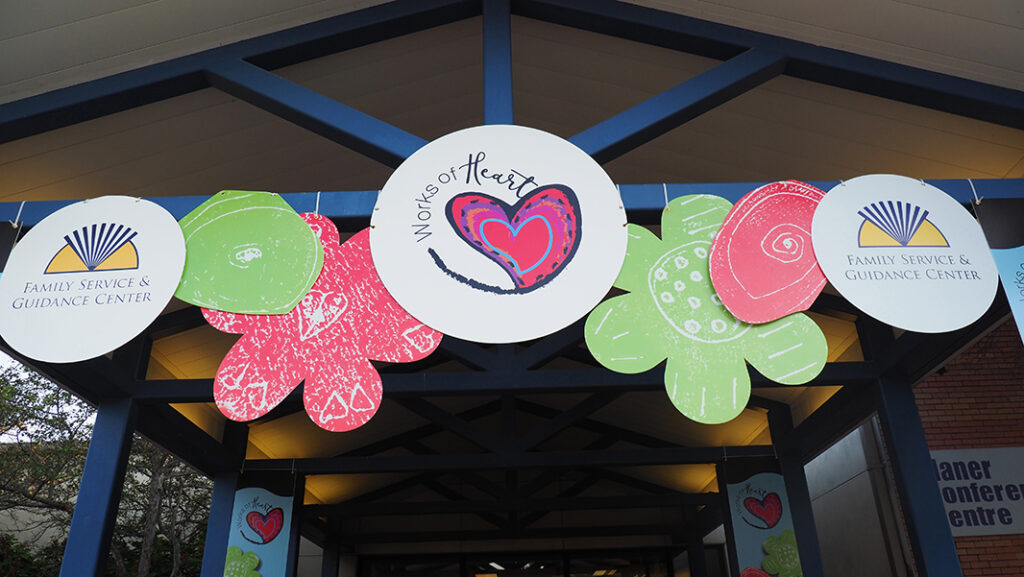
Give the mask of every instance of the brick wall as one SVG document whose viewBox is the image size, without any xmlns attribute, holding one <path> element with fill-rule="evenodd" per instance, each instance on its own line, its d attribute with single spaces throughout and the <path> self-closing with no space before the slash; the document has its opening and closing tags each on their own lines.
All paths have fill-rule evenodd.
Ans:
<svg viewBox="0 0 1024 577">
<path fill-rule="evenodd" d="M 1014 323 L 1011 319 L 990 333 L 947 365 L 942 373 L 934 375 L 916 387 L 915 395 L 930 447 L 932 450 L 1024 446 L 1024 348 Z M 1024 535 L 980 537 L 957 537 L 956 542 L 965 577 L 1024 576 Z"/>
</svg>

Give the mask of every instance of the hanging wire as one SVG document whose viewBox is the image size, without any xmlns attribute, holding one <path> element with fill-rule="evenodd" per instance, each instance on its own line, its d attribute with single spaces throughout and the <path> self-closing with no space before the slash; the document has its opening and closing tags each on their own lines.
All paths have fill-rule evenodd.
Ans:
<svg viewBox="0 0 1024 577">
<path fill-rule="evenodd" d="M 12 227 L 13 228 L 17 228 L 20 222 L 20 218 L 26 201 L 22 201 L 19 206 L 17 214 L 13 221 L 9 221 Z"/>
<path fill-rule="evenodd" d="M 971 188 L 973 196 L 973 201 L 971 204 L 971 210 L 974 215 L 975 219 L 980 222 L 980 216 L 978 212 L 977 208 L 980 204 L 983 197 L 979 197 L 977 193 L 974 185 L 971 179 L 969 178 L 965 180 L 967 180 Z"/>
<path fill-rule="evenodd" d="M 16 228 L 15 234 L 10 251 L 8 255 L 8 262 L 13 252 L 14 248 L 17 244 L 23 227 L 23 223 L 20 218 L 26 201 L 22 201 L 20 205 L 14 221 L 10 221 L 12 228 Z"/>
<path fill-rule="evenodd" d="M 621 185 L 617 184 L 615 184 L 618 195 L 620 202 L 622 202 L 621 191 Z M 625 204 L 620 204 L 620 210 L 625 210 L 624 205 Z M 628 227 L 628 222 L 624 222 L 622 226 L 624 227 Z"/>
<path fill-rule="evenodd" d="M 378 190 L 377 199 L 378 199 L 378 203 L 375 203 L 373 211 L 379 211 L 379 202 L 380 196 L 382 192 L 382 190 Z M 375 225 L 371 223 L 370 228 L 373 229 L 375 228 Z"/>
<path fill-rule="evenodd" d="M 979 197 L 977 193 L 974 185 L 972 179 L 968 178 L 967 180 L 972 190 L 975 205 L 980 205 L 981 201 L 982 201 L 983 197 Z"/>
</svg>

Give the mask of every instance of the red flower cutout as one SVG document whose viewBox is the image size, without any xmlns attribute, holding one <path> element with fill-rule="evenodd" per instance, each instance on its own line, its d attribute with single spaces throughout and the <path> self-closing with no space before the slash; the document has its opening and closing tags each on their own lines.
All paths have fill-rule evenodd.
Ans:
<svg viewBox="0 0 1024 577">
<path fill-rule="evenodd" d="M 364 229 L 339 246 L 339 232 L 328 218 L 312 214 L 301 215 L 321 241 L 324 249 L 324 265 L 319 277 L 305 297 L 292 311 L 283 315 L 249 315 L 202 309 L 209 324 L 224 332 L 244 335 L 231 349 L 219 367 L 214 384 L 215 401 L 223 414 L 234 421 L 248 421 L 264 416 L 305 379 L 304 402 L 307 413 L 318 426 L 331 431 L 349 431 L 366 423 L 379 407 L 382 396 L 381 378 L 368 359 L 390 362 L 410 362 L 424 358 L 438 346 L 443 335 L 418 321 L 403 309 L 385 289 L 372 262 L 369 245 L 369 229 Z"/>
</svg>

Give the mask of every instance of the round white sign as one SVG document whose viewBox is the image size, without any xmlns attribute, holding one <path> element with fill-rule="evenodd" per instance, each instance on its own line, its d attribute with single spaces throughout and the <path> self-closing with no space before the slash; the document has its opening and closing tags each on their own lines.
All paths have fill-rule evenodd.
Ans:
<svg viewBox="0 0 1024 577">
<path fill-rule="evenodd" d="M 136 337 L 159 315 L 171 298 L 181 278 L 185 257 L 183 234 L 176 221 L 165 209 L 151 202 L 130 197 L 108 196 L 76 203 L 58 210 L 33 227 L 16 246 L 0 279 L 0 334 L 12 348 L 33 359 L 50 362 L 75 362 L 106 354 Z"/>
<path fill-rule="evenodd" d="M 554 135 L 521 126 L 496 125 L 465 129 L 439 138 L 413 154 L 394 172 L 382 190 L 371 221 L 371 252 L 381 280 L 397 301 L 416 318 L 440 332 L 471 341 L 487 343 L 520 342 L 553 333 L 585 315 L 606 295 L 622 266 L 627 242 L 626 215 L 616 187 L 597 163 L 577 147 Z"/>
<path fill-rule="evenodd" d="M 898 328 L 925 333 L 947 332 L 969 325 L 988 309 L 994 298 L 998 282 L 997 270 L 981 228 L 967 210 L 941 190 L 922 181 L 896 175 L 868 175 L 845 181 L 828 192 L 815 211 L 812 226 L 813 249 L 819 264 L 832 285 L 854 305 L 869 315 Z"/>
</svg>

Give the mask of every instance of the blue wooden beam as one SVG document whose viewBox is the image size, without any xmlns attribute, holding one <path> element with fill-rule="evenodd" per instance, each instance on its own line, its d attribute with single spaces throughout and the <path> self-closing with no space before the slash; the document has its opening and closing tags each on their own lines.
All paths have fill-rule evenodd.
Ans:
<svg viewBox="0 0 1024 577">
<path fill-rule="evenodd" d="M 484 124 L 513 124 L 513 99 L 510 10 L 509 0 L 483 0 L 483 52 L 484 100 Z"/>
<path fill-rule="evenodd" d="M 727 476 L 726 471 L 727 463 L 719 462 L 716 466 L 716 480 L 718 487 L 719 499 L 718 508 L 721 510 L 726 542 L 726 554 L 728 562 L 728 569 L 730 577 L 740 577 L 740 569 L 735 534 L 727 485 Z"/>
<path fill-rule="evenodd" d="M 224 567 L 232 520 L 234 497 L 239 485 L 240 476 L 239 471 L 244 460 L 248 441 L 248 425 L 228 421 L 225 425 L 223 441 L 226 451 L 234 457 L 232 463 L 227 463 L 223 471 L 213 476 L 214 484 L 203 552 L 201 571 L 201 577 L 223 577 Z"/>
<path fill-rule="evenodd" d="M 875 408 L 871 387 L 860 387 L 844 386 L 797 427 L 792 437 L 800 446 L 801 457 L 805 462 L 810 460 L 835 443 L 871 416 Z"/>
<path fill-rule="evenodd" d="M 799 444 L 792 436 L 794 428 L 790 409 L 787 405 L 769 410 L 768 417 L 770 432 L 778 453 L 779 467 L 784 480 L 801 563 L 803 577 L 824 577 L 825 573 L 812 506 L 811 498 L 804 469 L 804 463 Z"/>
<path fill-rule="evenodd" d="M 946 517 L 922 424 L 911 385 L 908 381 L 900 379 L 878 380 L 875 389 L 879 418 L 883 433 L 883 437 L 893 468 L 896 485 L 917 571 L 920 577 L 963 577 L 955 544 Z"/>
<path fill-rule="evenodd" d="M 292 493 L 292 509 L 291 518 L 286 520 L 290 525 L 286 570 L 283 577 L 296 577 L 298 569 L 299 553 L 302 527 L 305 489 L 305 476 L 299 475 L 294 478 Z"/>
<path fill-rule="evenodd" d="M 391 167 L 397 167 L 402 161 L 424 145 L 426 141 L 370 116 L 242 60 L 227 60 L 208 65 L 206 72 L 211 85 L 225 92 Z"/>
<path fill-rule="evenodd" d="M 703 536 L 695 531 L 691 531 L 688 536 L 686 548 L 687 554 L 688 566 L 690 573 L 690 577 L 709 577 L 708 567 L 706 557 L 705 549 L 703 543 Z M 669 564 L 673 560 L 669 555 Z"/>
<path fill-rule="evenodd" d="M 514 4 L 516 14 L 719 59 L 728 58 L 748 48 L 761 49 L 781 54 L 790 58 L 785 74 L 793 76 L 991 122 L 1024 129 L 1024 93 L 1017 91 L 789 39 L 610 0 L 519 0 Z"/>
<path fill-rule="evenodd" d="M 620 188 L 624 204 L 632 220 L 637 214 L 659 212 L 665 208 L 666 187 L 669 199 L 690 194 L 709 194 L 723 197 L 734 203 L 747 193 L 767 183 L 764 182 L 724 182 L 714 183 L 623 184 Z M 379 191 L 338 191 L 287 193 L 280 194 L 298 212 L 313 212 L 319 198 L 319 213 L 331 218 L 364 221 L 368 225 Z M 983 201 L 987 198 L 1024 198 L 1024 178 L 1011 179 L 929 179 L 924 181 L 941 189 L 962 204 L 967 205 L 974 201 L 975 193 Z M 53 212 L 76 201 L 56 201 L 0 202 L 0 224 L 5 220 L 11 222 L 20 214 L 19 220 L 24 226 L 31 227 Z M 197 196 L 155 197 L 147 199 L 165 208 L 178 220 L 218 191 L 211 190 Z M 806 181 L 812 185 L 826 192 L 841 181 Z"/>
<path fill-rule="evenodd" d="M 332 535 L 328 535 L 328 538 L 322 549 L 321 572 L 321 577 L 338 577 L 340 568 L 341 552 L 341 548 L 340 544 Z"/>
<path fill-rule="evenodd" d="M 401 0 L 216 48 L 13 102 L 0 106 L 0 144 L 209 87 L 203 71 L 211 64 L 227 60 L 244 59 L 269 69 L 288 65 L 466 18 L 480 13 L 479 3 L 472 0 Z"/>
<path fill-rule="evenodd" d="M 608 162 L 706 112 L 782 73 L 786 64 L 786 57 L 776 52 L 759 49 L 752 49 L 737 56 L 595 126 L 569 139 L 600 163 Z"/>
<path fill-rule="evenodd" d="M 135 408 L 130 398 L 121 398 L 106 401 L 100 404 L 94 426 L 74 512 L 61 566 L 61 577 L 105 576 L 111 537 L 115 522 L 123 484 L 135 421 Z"/>
<path fill-rule="evenodd" d="M 509 393 L 528 394 L 533 393 L 622 391 L 627 392 L 656 391 L 664 388 L 664 369 L 656 369 L 633 375 L 616 373 L 604 368 L 513 371 L 497 370 L 492 371 L 411 373 L 381 373 L 384 395 L 393 399 L 468 394 L 476 396 Z M 208 379 L 154 380 L 136 382 L 134 398 L 142 403 L 213 402 L 213 378 Z M 829 363 L 814 380 L 802 386 L 829 386 L 842 385 L 857 387 L 870 383 L 878 376 L 873 364 L 864 362 Z M 751 385 L 756 389 L 790 387 L 770 380 L 750 368 Z"/>
<path fill-rule="evenodd" d="M 224 573 L 225 562 L 229 536 L 232 520 L 234 497 L 238 488 L 239 472 L 226 472 L 215 476 L 207 528 L 201 568 L 201 577 L 222 577 Z"/>
<path fill-rule="evenodd" d="M 774 456 L 774 448 L 769 445 L 751 445 L 720 447 L 677 447 L 657 449 L 529 452 L 516 454 L 488 453 L 358 456 L 342 458 L 273 459 L 246 460 L 245 471 L 294 471 L 301 475 L 441 471 L 460 471 L 490 469 L 512 469 L 555 467 L 607 467 L 712 463 L 734 458 Z"/>
</svg>

